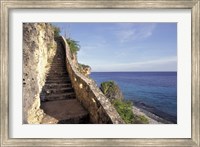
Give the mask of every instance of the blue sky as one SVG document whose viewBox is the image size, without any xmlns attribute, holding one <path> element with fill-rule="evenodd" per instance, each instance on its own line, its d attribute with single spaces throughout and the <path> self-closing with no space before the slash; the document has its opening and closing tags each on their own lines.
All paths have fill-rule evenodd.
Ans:
<svg viewBox="0 0 200 147">
<path fill-rule="evenodd" d="M 69 37 L 79 42 L 81 47 L 78 53 L 78 60 L 80 63 L 90 65 L 93 71 L 177 71 L 177 23 L 52 23 L 61 28 L 61 35 Z"/>
</svg>

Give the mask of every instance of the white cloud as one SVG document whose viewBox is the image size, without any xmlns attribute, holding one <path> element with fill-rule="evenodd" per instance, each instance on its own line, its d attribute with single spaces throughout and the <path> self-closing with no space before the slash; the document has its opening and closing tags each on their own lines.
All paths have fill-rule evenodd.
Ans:
<svg viewBox="0 0 200 147">
<path fill-rule="evenodd" d="M 154 30 L 156 26 L 156 24 L 132 24 L 132 26 L 129 22 L 128 24 L 122 24 L 118 25 L 119 29 L 116 34 L 118 39 L 119 39 L 121 43 L 128 42 L 128 41 L 132 41 L 140 39 L 144 39 L 150 37 L 153 33 Z"/>
<path fill-rule="evenodd" d="M 170 57 L 168 58 L 152 60 L 143 61 L 139 62 L 129 63 L 109 64 L 99 65 L 92 65 L 93 72 L 94 71 L 172 71 L 177 70 L 177 57 Z"/>
</svg>

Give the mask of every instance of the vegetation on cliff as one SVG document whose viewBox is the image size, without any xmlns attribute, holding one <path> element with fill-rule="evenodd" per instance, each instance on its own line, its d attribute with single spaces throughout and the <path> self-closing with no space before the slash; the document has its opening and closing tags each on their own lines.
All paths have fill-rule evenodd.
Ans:
<svg viewBox="0 0 200 147">
<path fill-rule="evenodd" d="M 79 46 L 78 41 L 76 41 L 70 38 L 66 38 L 66 40 L 69 46 L 71 53 L 77 55 L 77 53 L 80 49 L 80 44 Z M 54 33 L 54 37 L 56 38 L 60 36 L 60 33 L 61 31 L 59 27 L 52 25 Z"/>
<path fill-rule="evenodd" d="M 116 83 L 117 82 L 112 81 L 108 81 L 106 82 L 102 82 L 100 86 L 101 91 L 103 92 L 106 97 L 110 99 L 110 101 L 112 101 L 116 99 L 118 99 L 123 100 L 124 98 L 124 97 L 119 87 Z"/>
<path fill-rule="evenodd" d="M 133 123 L 134 115 L 132 111 L 132 105 L 130 101 L 126 101 L 124 100 L 122 101 L 118 99 L 116 99 L 112 101 L 112 103 L 117 111 L 121 117 L 125 122 L 126 123 Z"/>
<path fill-rule="evenodd" d="M 60 36 L 60 28 L 52 25 L 53 27 L 54 32 L 54 36 L 55 38 Z"/>
<path fill-rule="evenodd" d="M 148 119 L 144 116 L 142 115 L 138 115 L 134 114 L 132 109 L 133 103 L 130 101 L 124 100 L 123 94 L 122 93 L 119 87 L 116 82 L 112 81 L 107 81 L 102 83 L 101 82 L 100 88 L 101 90 L 104 94 L 110 101 L 113 105 L 121 117 L 125 122 L 126 123 L 131 124 L 129 123 L 136 124 L 144 124 L 149 123 Z"/>
<path fill-rule="evenodd" d="M 79 72 L 84 75 L 87 76 L 89 75 L 91 71 L 91 67 L 90 66 L 78 63 L 77 58 L 77 54 L 80 49 L 80 47 L 79 42 L 74 40 L 69 37 L 70 38 L 65 38 L 69 46 L 69 47 L 71 54 L 71 58 L 73 59 L 74 63 L 74 64 L 78 65 L 76 66 Z M 60 28 L 56 26 L 52 25 L 54 32 L 54 38 L 56 38 L 60 36 Z"/>
<path fill-rule="evenodd" d="M 80 44 L 79 46 L 78 41 L 76 41 L 70 38 L 67 38 L 66 40 L 69 46 L 71 53 L 77 55 L 77 53 L 80 49 Z"/>
</svg>

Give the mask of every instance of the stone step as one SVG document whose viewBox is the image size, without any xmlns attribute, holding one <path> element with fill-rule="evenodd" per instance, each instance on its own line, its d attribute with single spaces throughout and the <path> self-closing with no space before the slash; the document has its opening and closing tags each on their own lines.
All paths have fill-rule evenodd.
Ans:
<svg viewBox="0 0 200 147">
<path fill-rule="evenodd" d="M 47 102 L 43 102 L 41 103 L 41 107 L 44 111 L 46 115 L 43 119 L 42 122 L 42 124 L 56 124 L 54 123 L 63 124 L 84 124 L 89 123 L 89 116 L 88 112 L 84 109 L 76 99 L 70 99 L 70 100 L 52 101 Z"/>
<path fill-rule="evenodd" d="M 49 75 L 46 79 L 46 80 L 49 79 L 70 79 L 68 75 L 66 76 L 65 74 L 64 76 L 62 75 L 54 76 L 56 75 Z"/>
<path fill-rule="evenodd" d="M 65 69 L 52 69 L 48 72 L 51 73 L 67 73 L 67 70 Z"/>
<path fill-rule="evenodd" d="M 56 68 L 51 68 L 53 69 L 50 69 L 49 73 L 57 73 L 62 72 L 63 73 L 67 73 L 67 69 L 66 68 L 64 69 L 65 68 L 60 69 Z"/>
<path fill-rule="evenodd" d="M 62 58 L 64 59 L 59 60 L 57 59 L 53 60 L 53 64 L 60 63 L 65 63 L 66 61 L 66 59 Z"/>
<path fill-rule="evenodd" d="M 53 83 L 46 83 L 44 87 L 46 89 L 50 88 L 48 89 L 56 88 L 61 88 L 70 87 L 71 89 L 72 85 L 71 83 L 63 83 L 59 84 Z"/>
<path fill-rule="evenodd" d="M 53 65 L 58 64 L 63 63 L 61 64 L 65 65 L 66 61 L 64 58 L 61 62 L 61 60 L 54 60 L 52 64 L 55 64 Z"/>
<path fill-rule="evenodd" d="M 58 66 L 56 66 L 52 67 L 51 65 L 50 70 L 67 70 L 67 68 L 63 66 L 64 67 Z"/>
<path fill-rule="evenodd" d="M 53 101 L 64 100 L 71 99 L 75 99 L 76 96 L 74 92 L 67 92 L 69 93 L 65 93 L 53 94 L 44 96 L 40 99 L 43 101 Z"/>
<path fill-rule="evenodd" d="M 70 79 L 65 79 L 67 78 L 63 79 L 46 79 L 46 82 L 44 83 L 61 83 L 59 84 L 64 83 L 66 83 L 64 82 L 69 83 L 71 82 Z"/>
<path fill-rule="evenodd" d="M 65 70 L 66 72 L 67 68 L 66 67 L 62 67 L 58 66 L 56 67 L 50 67 L 50 71 L 55 70 Z"/>
<path fill-rule="evenodd" d="M 57 71 L 60 72 L 58 71 L 62 72 L 60 71 L 64 72 L 62 71 L 67 72 L 67 69 L 65 68 L 59 68 L 61 69 L 57 68 L 50 68 L 50 71 L 48 72 L 55 72 Z"/>
<path fill-rule="evenodd" d="M 65 58 L 60 59 L 56 57 L 55 59 L 54 57 L 53 63 L 61 62 L 65 62 Z"/>
<path fill-rule="evenodd" d="M 54 67 L 58 66 L 62 67 L 66 67 L 66 63 L 62 62 L 58 62 L 56 63 L 52 63 L 51 67 L 52 66 L 54 66 Z"/>
<path fill-rule="evenodd" d="M 55 77 L 59 77 L 57 78 L 62 77 L 69 77 L 69 74 L 66 72 L 60 72 L 54 73 L 56 72 L 51 72 L 47 74 L 47 77 L 51 76 Z M 61 77 L 61 75 L 62 75 L 62 76 Z"/>
<path fill-rule="evenodd" d="M 53 78 L 55 79 L 49 78 L 45 80 L 47 81 L 45 82 L 69 82 L 70 80 L 70 78 L 56 78 L 58 79 Z"/>
<path fill-rule="evenodd" d="M 52 67 L 51 66 L 50 71 L 60 70 L 63 71 L 67 71 L 66 67 Z"/>
<path fill-rule="evenodd" d="M 57 71 L 53 70 L 49 72 L 48 75 L 51 74 L 67 74 L 67 71 L 63 71 L 65 70 L 61 71 L 55 70 Z"/>
<path fill-rule="evenodd" d="M 65 79 L 70 80 L 69 76 L 49 76 L 45 79 L 48 80 L 57 80 L 61 79 L 62 80 L 67 80 Z"/>
<path fill-rule="evenodd" d="M 55 58 L 53 59 L 59 60 L 66 59 L 61 55 L 55 55 Z"/>
<path fill-rule="evenodd" d="M 55 76 L 53 77 L 57 76 L 60 77 L 61 75 L 65 76 L 69 76 L 67 72 L 62 73 L 64 72 L 61 72 L 57 73 L 48 73 L 47 76 Z"/>
<path fill-rule="evenodd" d="M 46 82 L 69 82 L 70 80 L 70 78 L 68 77 L 62 77 L 62 76 L 59 78 L 55 77 L 51 76 L 53 77 L 48 77 L 46 80 Z"/>
<path fill-rule="evenodd" d="M 54 64 L 50 66 L 51 68 L 54 67 L 52 68 L 59 67 L 66 68 L 66 65 L 63 63 L 59 63 L 61 64 Z"/>
<path fill-rule="evenodd" d="M 65 66 L 66 64 L 66 62 L 65 61 L 61 61 L 57 62 L 58 61 L 53 61 L 52 65 L 57 66 L 58 65 Z"/>
<path fill-rule="evenodd" d="M 59 63 L 61 64 L 54 64 L 50 67 L 63 67 L 64 68 L 65 67 L 66 69 L 66 65 L 63 63 Z"/>
<path fill-rule="evenodd" d="M 46 76 L 51 77 L 68 77 L 70 76 L 66 73 L 50 73 Z"/>
<path fill-rule="evenodd" d="M 46 80 L 45 85 L 48 84 L 60 84 L 71 83 L 70 79 L 69 81 L 47 81 Z"/>
<path fill-rule="evenodd" d="M 56 88 L 58 87 L 54 87 L 52 88 L 45 88 L 44 91 L 46 94 L 47 95 L 53 94 L 66 93 L 71 92 L 69 93 L 74 92 L 74 89 L 71 87 L 64 87 Z"/>
</svg>

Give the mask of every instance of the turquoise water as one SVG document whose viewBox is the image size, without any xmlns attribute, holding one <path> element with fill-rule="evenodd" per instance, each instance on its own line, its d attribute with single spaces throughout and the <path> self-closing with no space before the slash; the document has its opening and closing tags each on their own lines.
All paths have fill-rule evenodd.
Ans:
<svg viewBox="0 0 200 147">
<path fill-rule="evenodd" d="M 99 86 L 101 82 L 102 82 L 110 80 L 116 81 L 116 82 L 120 87 L 122 91 L 125 98 L 125 99 L 133 101 L 136 106 L 140 107 L 149 111 L 165 119 L 174 123 L 178 122 L 177 121 L 177 72 L 92 72 L 90 76 L 96 81 Z"/>
</svg>

